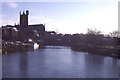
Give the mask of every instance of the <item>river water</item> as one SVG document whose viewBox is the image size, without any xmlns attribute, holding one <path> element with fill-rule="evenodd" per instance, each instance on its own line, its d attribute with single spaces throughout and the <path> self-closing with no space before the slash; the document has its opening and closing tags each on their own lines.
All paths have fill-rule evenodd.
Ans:
<svg viewBox="0 0 120 80">
<path fill-rule="evenodd" d="M 69 47 L 59 46 L 45 46 L 45 48 L 35 50 L 31 50 L 26 52 L 22 51 L 23 52 L 17 52 L 6 54 L 5 53 L 2 57 L 3 67 L 3 78 L 118 78 L 118 73 L 119 73 L 118 69 L 120 68 L 118 64 L 120 61 L 120 60 L 111 57 L 107 57 L 90 54 L 82 52 L 80 52 L 72 51 Z"/>
</svg>

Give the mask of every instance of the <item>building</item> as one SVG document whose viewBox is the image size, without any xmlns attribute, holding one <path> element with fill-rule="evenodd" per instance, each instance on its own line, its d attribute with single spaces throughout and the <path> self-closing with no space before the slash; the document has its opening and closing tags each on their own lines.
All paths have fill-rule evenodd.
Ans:
<svg viewBox="0 0 120 80">
<path fill-rule="evenodd" d="M 5 40 L 9 40 L 13 41 L 13 40 L 17 39 L 18 33 L 18 31 L 16 27 L 15 26 L 7 25 L 6 26 L 2 26 L 1 30 L 2 28 L 2 39 Z"/>
<path fill-rule="evenodd" d="M 29 12 L 30 11 L 26 10 L 26 14 L 25 14 L 24 10 L 22 15 L 20 11 L 20 25 L 24 27 L 24 26 L 28 26 L 28 18 Z"/>
<path fill-rule="evenodd" d="M 37 24 L 29 25 L 28 22 L 28 18 L 29 12 L 27 9 L 25 14 L 24 10 L 22 14 L 20 11 L 20 25 L 18 27 L 19 34 L 21 39 L 25 40 L 32 39 L 36 41 L 37 40 L 43 40 L 44 38 L 45 29 L 45 25 L 41 24 Z"/>
<path fill-rule="evenodd" d="M 5 37 L 2 39 L 6 39 L 9 35 L 9 38 L 6 40 L 14 40 L 27 41 L 28 39 L 32 39 L 34 41 L 39 40 L 43 40 L 44 38 L 45 29 L 45 25 L 41 24 L 37 24 L 29 25 L 28 22 L 28 18 L 29 12 L 27 9 L 25 13 L 24 10 L 22 14 L 20 11 L 20 18 L 19 25 L 15 25 L 13 26 L 9 25 L 5 26 L 2 26 L 2 35 L 3 33 L 2 37 Z M 18 38 L 16 39 L 10 39 L 12 38 Z"/>
</svg>

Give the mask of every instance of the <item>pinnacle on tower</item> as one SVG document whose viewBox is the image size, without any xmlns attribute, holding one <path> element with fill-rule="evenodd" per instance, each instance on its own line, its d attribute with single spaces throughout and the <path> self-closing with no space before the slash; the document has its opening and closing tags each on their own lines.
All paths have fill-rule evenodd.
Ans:
<svg viewBox="0 0 120 80">
<path fill-rule="evenodd" d="M 29 15 L 29 11 L 27 9 L 26 11 L 26 15 Z"/>
<path fill-rule="evenodd" d="M 25 15 L 25 12 L 23 10 L 23 15 Z"/>
<path fill-rule="evenodd" d="M 21 12 L 20 10 L 20 14 L 21 16 Z"/>
</svg>

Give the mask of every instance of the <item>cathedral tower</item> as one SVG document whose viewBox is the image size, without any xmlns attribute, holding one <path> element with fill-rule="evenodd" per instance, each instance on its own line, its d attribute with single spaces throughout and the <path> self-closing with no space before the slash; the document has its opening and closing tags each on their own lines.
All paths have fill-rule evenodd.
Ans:
<svg viewBox="0 0 120 80">
<path fill-rule="evenodd" d="M 25 14 L 24 10 L 22 15 L 20 11 L 20 25 L 23 26 L 28 26 L 28 18 L 29 12 L 30 11 L 26 10 L 26 14 Z"/>
</svg>

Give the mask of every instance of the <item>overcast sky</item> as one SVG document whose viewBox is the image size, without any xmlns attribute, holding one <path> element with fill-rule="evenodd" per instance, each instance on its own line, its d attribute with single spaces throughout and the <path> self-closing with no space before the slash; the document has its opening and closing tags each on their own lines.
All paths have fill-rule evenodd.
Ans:
<svg viewBox="0 0 120 80">
<path fill-rule="evenodd" d="M 0 15 L 1 18 L 2 16 L 2 22 L 0 25 L 0 26 L 5 25 L 14 25 L 15 23 L 18 24 L 19 22 L 19 15 L 20 11 L 22 12 L 26 10 L 28 10 L 30 11 L 29 16 L 29 24 L 44 24 L 45 22 L 46 30 L 49 31 L 57 31 L 60 33 L 71 33 L 69 34 L 78 33 L 86 33 L 87 29 L 88 28 L 100 30 L 105 34 L 111 32 L 115 30 L 118 30 L 118 2 L 109 2 L 105 1 L 107 2 L 3 2 L 2 5 L 2 15 Z"/>
</svg>

